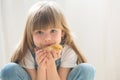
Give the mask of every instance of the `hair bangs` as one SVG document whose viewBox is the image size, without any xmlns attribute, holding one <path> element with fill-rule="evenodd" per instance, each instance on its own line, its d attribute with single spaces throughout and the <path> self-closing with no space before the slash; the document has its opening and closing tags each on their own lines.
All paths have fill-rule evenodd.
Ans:
<svg viewBox="0 0 120 80">
<path fill-rule="evenodd" d="M 33 28 L 33 31 L 38 29 L 48 29 L 48 28 L 62 28 L 61 26 L 63 25 L 61 25 L 61 17 L 60 17 L 60 14 L 58 12 L 56 12 L 56 10 L 54 10 L 52 8 L 48 7 L 47 8 L 44 8 L 44 10 L 42 10 L 41 11 L 35 14 L 34 19 L 33 19 L 33 26 L 34 28 Z M 49 9 L 48 9 L 49 8 Z"/>
</svg>

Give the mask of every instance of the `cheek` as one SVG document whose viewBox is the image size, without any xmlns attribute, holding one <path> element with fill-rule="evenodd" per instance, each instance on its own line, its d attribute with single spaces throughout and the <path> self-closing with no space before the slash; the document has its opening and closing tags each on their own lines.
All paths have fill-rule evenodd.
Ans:
<svg viewBox="0 0 120 80">
<path fill-rule="evenodd" d="M 54 40 L 58 43 L 62 42 L 61 41 L 61 34 L 57 34 L 59 35 L 54 36 L 53 40 Z"/>
<path fill-rule="evenodd" d="M 40 40 L 43 40 L 39 37 L 35 36 L 33 37 L 33 41 L 35 45 L 35 46 L 39 47 L 39 45 L 40 45 L 42 41 Z"/>
</svg>

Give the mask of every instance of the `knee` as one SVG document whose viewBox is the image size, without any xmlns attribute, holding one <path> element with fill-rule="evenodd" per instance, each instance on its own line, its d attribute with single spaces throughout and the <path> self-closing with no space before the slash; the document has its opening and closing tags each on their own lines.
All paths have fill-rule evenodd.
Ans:
<svg viewBox="0 0 120 80">
<path fill-rule="evenodd" d="M 4 65 L 2 69 L 1 70 L 1 78 L 5 77 L 3 78 L 7 77 L 10 77 L 15 74 L 16 74 L 16 70 L 20 67 L 18 64 L 14 63 L 9 63 L 5 65 Z"/>
<path fill-rule="evenodd" d="M 66 80 L 79 80 L 77 79 L 82 80 L 94 80 L 95 74 L 95 69 L 93 65 L 86 63 L 82 63 L 78 65 L 73 68 L 68 76 L 68 79 Z"/>
<path fill-rule="evenodd" d="M 86 63 L 82 63 L 77 66 L 76 67 L 77 70 L 82 74 L 90 76 L 94 76 L 95 74 L 95 67 L 93 65 Z"/>
</svg>

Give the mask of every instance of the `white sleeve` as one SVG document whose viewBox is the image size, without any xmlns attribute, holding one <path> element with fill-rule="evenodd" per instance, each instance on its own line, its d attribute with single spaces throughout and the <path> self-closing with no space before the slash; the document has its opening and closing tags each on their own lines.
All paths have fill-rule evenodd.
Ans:
<svg viewBox="0 0 120 80">
<path fill-rule="evenodd" d="M 61 59 L 61 65 L 59 66 L 63 67 L 72 68 L 76 66 L 77 64 L 76 65 L 77 60 L 77 56 L 73 49 L 68 46 L 65 46 L 62 52 Z"/>
<path fill-rule="evenodd" d="M 30 69 L 34 69 L 35 68 L 34 65 L 34 59 L 30 51 L 28 51 L 26 56 L 25 57 L 25 64 L 21 63 L 20 64 L 22 67 Z"/>
</svg>

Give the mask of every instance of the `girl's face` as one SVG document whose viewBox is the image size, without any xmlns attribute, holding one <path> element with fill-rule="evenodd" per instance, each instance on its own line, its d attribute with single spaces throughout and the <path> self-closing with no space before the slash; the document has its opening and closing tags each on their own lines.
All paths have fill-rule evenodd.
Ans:
<svg viewBox="0 0 120 80">
<path fill-rule="evenodd" d="M 61 29 L 57 28 L 51 28 L 44 30 L 45 29 L 35 30 L 33 33 L 33 39 L 35 46 L 40 47 L 38 48 L 42 48 L 48 46 L 52 44 L 59 43 L 61 42 L 61 38 L 63 35 L 63 33 Z"/>
</svg>

